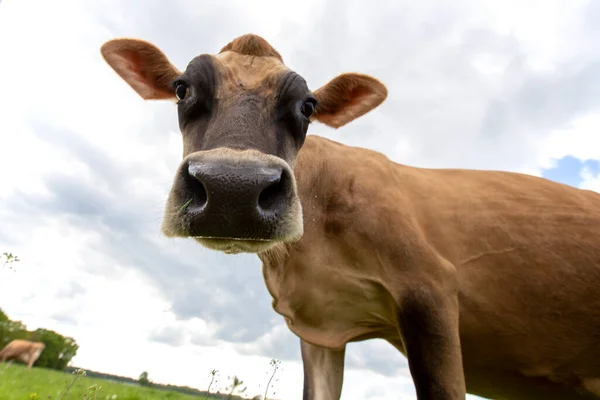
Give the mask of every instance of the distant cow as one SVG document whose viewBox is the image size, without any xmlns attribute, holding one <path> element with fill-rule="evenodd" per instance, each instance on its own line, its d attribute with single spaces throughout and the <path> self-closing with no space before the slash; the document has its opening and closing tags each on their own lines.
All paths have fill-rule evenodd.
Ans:
<svg viewBox="0 0 600 400">
<path fill-rule="evenodd" d="M 47 346 L 42 342 L 35 342 L 27 340 L 15 339 L 8 343 L 0 352 L 0 362 L 4 362 L 8 360 L 16 360 L 21 361 L 27 364 L 27 368 L 31 369 L 33 365 L 37 360 L 45 348 Z"/>
<path fill-rule="evenodd" d="M 558 400 L 600 398 L 600 194 L 523 174 L 494 171 L 416 168 L 393 162 L 379 152 L 344 145 L 306 132 L 314 120 L 337 129 L 375 108 L 387 97 L 387 88 L 375 78 L 357 73 L 340 74 L 313 92 L 301 76 L 286 66 L 280 54 L 261 37 L 246 34 L 230 42 L 216 55 L 204 54 L 194 58 L 182 73 L 153 44 L 137 39 L 116 39 L 103 44 L 102 55 L 115 71 L 144 99 L 175 99 L 183 143 L 183 159 L 176 172 L 164 215 L 163 232 L 169 237 L 192 237 L 204 246 L 226 253 L 255 252 L 263 263 L 263 275 L 275 309 L 300 339 L 305 381 L 304 400 L 338 400 L 342 389 L 346 343 L 374 338 L 385 339 L 406 356 L 419 400 L 459 400 L 467 392 L 494 399 Z"/>
</svg>

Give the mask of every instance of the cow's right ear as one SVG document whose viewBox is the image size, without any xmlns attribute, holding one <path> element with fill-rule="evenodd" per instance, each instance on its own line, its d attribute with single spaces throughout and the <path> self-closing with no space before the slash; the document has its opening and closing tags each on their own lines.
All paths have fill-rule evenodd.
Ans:
<svg viewBox="0 0 600 400">
<path fill-rule="evenodd" d="M 386 86 L 378 80 L 368 75 L 355 73 L 345 73 L 336 77 L 314 92 L 314 95 L 317 100 L 317 106 L 314 114 L 311 119 L 317 121 L 334 128 L 338 128 L 348 123 L 372 110 L 378 106 L 386 99 L 388 94 Z"/>
<path fill-rule="evenodd" d="M 116 72 L 124 80 L 143 98 L 147 100 L 176 99 L 172 83 L 181 73 L 170 62 L 163 52 L 151 43 L 142 40 L 122 38 L 109 41 L 102 45 L 101 52 L 104 59 Z"/>
</svg>

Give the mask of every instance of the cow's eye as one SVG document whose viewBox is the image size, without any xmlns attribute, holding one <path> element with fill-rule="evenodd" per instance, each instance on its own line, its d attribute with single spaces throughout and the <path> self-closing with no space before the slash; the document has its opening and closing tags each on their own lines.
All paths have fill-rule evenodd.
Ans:
<svg viewBox="0 0 600 400">
<path fill-rule="evenodd" d="M 178 100 L 180 101 L 184 99 L 189 95 L 190 91 L 190 90 L 189 86 L 183 83 L 178 83 L 175 88 L 175 93 Z"/>
<path fill-rule="evenodd" d="M 306 118 L 310 118 L 314 112 L 316 104 L 316 100 L 311 98 L 305 101 L 304 102 L 301 107 L 301 112 Z"/>
</svg>

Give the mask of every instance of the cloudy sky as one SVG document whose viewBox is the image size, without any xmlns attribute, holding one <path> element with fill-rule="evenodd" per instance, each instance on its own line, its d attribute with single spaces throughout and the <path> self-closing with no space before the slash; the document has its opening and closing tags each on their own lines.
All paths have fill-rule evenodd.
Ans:
<svg viewBox="0 0 600 400">
<path fill-rule="evenodd" d="M 248 394 L 263 394 L 271 357 L 283 360 L 274 396 L 282 400 L 300 399 L 302 377 L 298 342 L 271 308 L 256 256 L 229 256 L 206 250 L 188 240 L 162 238 L 159 230 L 162 208 L 182 152 L 174 104 L 167 102 L 145 102 L 104 63 L 98 50 L 104 41 L 123 36 L 143 38 L 157 44 L 180 69 L 198 53 L 214 53 L 234 37 L 250 32 L 262 35 L 277 48 L 288 65 L 304 76 L 313 90 L 341 72 L 356 71 L 376 76 L 388 86 L 389 98 L 379 109 L 337 131 L 314 124 L 310 131 L 340 141 L 381 151 L 397 162 L 424 167 L 459 167 L 518 171 L 600 191 L 600 1 L 441 0 L 364 2 L 345 0 L 288 2 L 273 0 L 238 1 L 144 0 L 5 0 L 0 3 L 0 250 L 16 253 L 22 260 L 15 271 L 0 271 L 0 307 L 32 328 L 46 327 L 74 337 L 81 346 L 74 365 L 135 378 L 145 369 L 154 381 L 207 388 L 209 369 L 220 369 L 222 379 L 237 373 L 249 385 Z M 343 399 L 415 399 L 406 361 L 384 341 L 349 344 Z"/>
</svg>

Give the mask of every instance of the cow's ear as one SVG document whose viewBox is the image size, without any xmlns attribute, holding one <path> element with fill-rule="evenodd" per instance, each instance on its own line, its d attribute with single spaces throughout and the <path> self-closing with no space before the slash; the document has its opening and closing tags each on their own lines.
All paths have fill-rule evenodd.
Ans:
<svg viewBox="0 0 600 400">
<path fill-rule="evenodd" d="M 102 45 L 101 54 L 105 60 L 117 73 L 125 81 L 143 98 L 147 100 L 176 99 L 172 83 L 181 73 L 173 66 L 163 52 L 151 43 L 142 40 L 122 38 L 109 41 Z"/>
<path fill-rule="evenodd" d="M 365 114 L 380 105 L 387 98 L 387 88 L 378 80 L 367 75 L 352 73 L 346 73 L 336 77 L 313 93 L 317 100 L 317 107 L 311 119 L 315 120 L 334 128 L 338 128 Z"/>
</svg>

